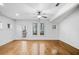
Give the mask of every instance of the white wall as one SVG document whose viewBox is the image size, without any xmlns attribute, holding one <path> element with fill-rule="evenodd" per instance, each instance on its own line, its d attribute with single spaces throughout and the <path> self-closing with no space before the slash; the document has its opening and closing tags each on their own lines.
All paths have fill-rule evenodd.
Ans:
<svg viewBox="0 0 79 59">
<path fill-rule="evenodd" d="M 72 14 L 66 18 L 64 19 L 63 20 L 59 25 L 59 39 L 75 47 L 79 49 L 79 8 L 77 8 L 77 10 Z"/>
<path fill-rule="evenodd" d="M 13 27 L 14 27 L 14 23 L 16 23 L 10 19 L 8 19 L 4 17 L 0 16 L 0 22 L 2 22 L 3 26 L 2 27 L 4 28 L 0 29 L 0 45 L 1 45 L 5 44 L 14 39 L 15 39 L 14 34 L 15 36 L 15 31 Z M 12 28 L 10 29 L 7 28 L 7 24 L 11 24 L 12 26 Z"/>
<path fill-rule="evenodd" d="M 27 36 L 26 38 L 29 39 L 48 39 L 46 40 L 51 39 L 55 39 L 53 40 L 58 39 L 58 30 L 56 29 L 57 30 L 53 29 L 52 30 L 52 25 L 54 24 L 47 22 L 49 21 L 42 21 L 43 24 L 44 22 L 45 28 L 45 35 L 44 36 L 36 35 L 38 36 L 32 35 L 32 24 L 34 23 L 38 23 L 39 26 L 39 22 L 37 21 L 14 21 L 8 18 L 1 16 L 0 17 L 0 22 L 4 23 L 3 24 L 3 28 L 1 29 L 0 30 L 0 45 L 3 45 L 15 39 L 21 39 L 22 37 L 21 31 L 19 31 L 20 29 L 17 30 L 17 27 L 20 26 L 26 25 L 27 27 L 27 33 L 28 31 Z M 8 29 L 7 24 L 11 24 L 12 26 L 12 28 L 10 29 Z M 38 30 L 39 32 L 39 28 L 38 26 Z"/>
<path fill-rule="evenodd" d="M 38 23 L 38 27 L 39 25 L 39 22 L 37 21 L 16 21 L 16 23 L 17 27 L 25 25 L 27 26 L 27 33 L 28 31 L 27 36 L 26 38 L 33 39 L 57 39 L 57 30 L 53 29 L 52 28 L 52 23 L 50 23 L 47 21 L 42 21 L 43 24 L 44 22 L 45 28 L 45 35 L 44 36 L 40 35 L 42 36 L 38 35 L 33 35 L 32 32 L 32 27 L 33 23 Z M 22 35 L 20 30 L 19 28 L 16 32 L 18 33 L 16 34 L 17 40 L 18 38 L 22 38 Z M 39 31 L 39 27 L 38 28 L 38 33 Z"/>
</svg>

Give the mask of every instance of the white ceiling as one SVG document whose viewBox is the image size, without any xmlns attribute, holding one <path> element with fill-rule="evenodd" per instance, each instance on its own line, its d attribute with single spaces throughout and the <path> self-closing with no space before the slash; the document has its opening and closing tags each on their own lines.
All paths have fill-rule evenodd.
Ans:
<svg viewBox="0 0 79 59">
<path fill-rule="evenodd" d="M 59 6 L 56 6 L 57 3 L 5 3 L 2 5 L 0 5 L 0 15 L 7 17 L 11 19 L 20 20 L 37 20 L 38 18 L 37 17 L 37 13 L 38 11 L 42 11 L 42 14 L 45 16 L 47 16 L 47 18 L 42 18 L 40 19 L 45 19 L 49 20 L 53 18 L 56 18 L 54 17 L 58 14 L 59 15 L 63 13 L 63 11 L 67 10 L 68 8 L 72 6 L 72 8 L 74 4 L 62 3 L 61 2 Z"/>
<path fill-rule="evenodd" d="M 51 19 L 59 10 L 60 9 L 66 4 L 63 3 L 58 6 L 56 6 L 56 3 L 4 3 L 4 5 L 0 5 L 0 11 L 3 16 L 13 19 L 20 20 L 34 20 L 38 19 L 37 16 L 37 11 L 43 11 L 41 12 L 49 18 L 46 19 Z M 42 19 L 44 19 L 43 17 Z"/>
</svg>

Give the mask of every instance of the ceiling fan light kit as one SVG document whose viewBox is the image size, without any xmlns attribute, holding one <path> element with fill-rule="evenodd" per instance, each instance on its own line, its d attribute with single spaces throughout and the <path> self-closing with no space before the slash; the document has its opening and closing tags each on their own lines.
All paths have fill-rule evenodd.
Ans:
<svg viewBox="0 0 79 59">
<path fill-rule="evenodd" d="M 46 14 L 41 12 L 43 11 L 38 11 L 37 14 L 37 18 L 48 18 L 43 14 Z"/>
<path fill-rule="evenodd" d="M 37 18 L 41 18 L 43 16 L 39 15 L 38 14 Z"/>
</svg>

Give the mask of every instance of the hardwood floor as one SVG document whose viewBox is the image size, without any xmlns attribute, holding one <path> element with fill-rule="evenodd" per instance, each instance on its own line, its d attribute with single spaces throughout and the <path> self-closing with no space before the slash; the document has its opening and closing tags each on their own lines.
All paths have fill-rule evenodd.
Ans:
<svg viewBox="0 0 79 59">
<path fill-rule="evenodd" d="M 0 46 L 0 55 L 79 55 L 79 50 L 69 45 L 68 44 L 58 40 L 15 40 L 11 42 L 2 46 Z"/>
</svg>

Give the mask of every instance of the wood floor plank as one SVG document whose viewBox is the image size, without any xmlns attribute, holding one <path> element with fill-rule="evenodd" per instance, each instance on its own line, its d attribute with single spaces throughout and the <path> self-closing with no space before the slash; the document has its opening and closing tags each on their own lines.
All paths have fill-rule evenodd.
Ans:
<svg viewBox="0 0 79 59">
<path fill-rule="evenodd" d="M 73 55 L 71 54 L 75 55 L 79 55 L 79 50 L 74 48 L 75 47 L 72 47 L 69 45 L 61 41 L 57 40 L 15 40 L 11 42 L 2 46 L 0 46 L 0 55 Z M 71 49 L 72 49 L 72 50 L 71 51 Z"/>
</svg>

